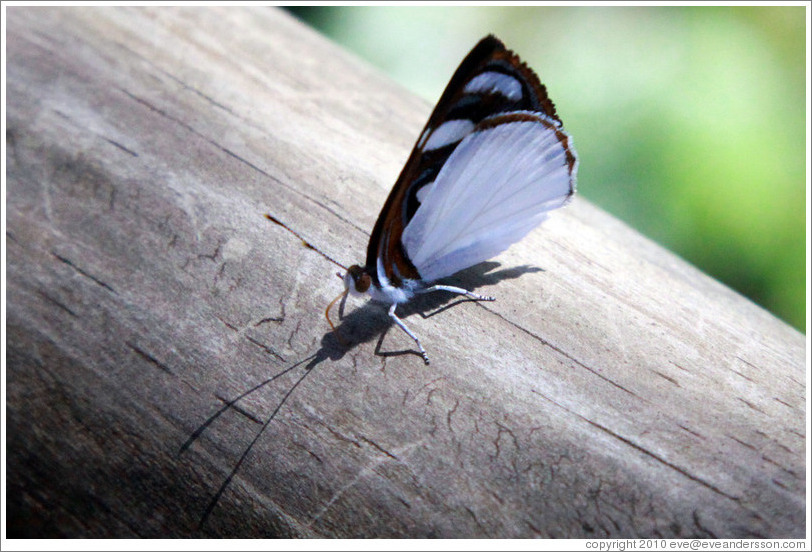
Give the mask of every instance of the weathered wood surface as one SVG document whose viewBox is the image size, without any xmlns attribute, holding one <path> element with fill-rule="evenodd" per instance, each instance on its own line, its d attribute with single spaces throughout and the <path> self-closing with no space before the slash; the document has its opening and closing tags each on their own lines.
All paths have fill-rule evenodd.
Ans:
<svg viewBox="0 0 812 552">
<path fill-rule="evenodd" d="M 271 9 L 8 8 L 7 313 L 8 536 L 584 537 L 627 536 L 803 537 L 805 512 L 805 337 L 580 198 L 507 253 L 451 280 L 498 298 L 488 305 L 427 296 L 406 318 L 433 358 L 429 368 L 412 352 L 410 339 L 390 326 L 381 307 L 350 300 L 340 330 L 354 345 L 341 348 L 322 319 L 323 307 L 341 288 L 333 266 L 262 215 L 271 212 L 345 264 L 362 260 L 369 229 L 430 108 L 285 14 Z M 254 446 L 200 528 L 197 522 L 281 397 L 306 375 Z M 231 400 L 304 358 L 304 363 L 214 416 Z"/>
</svg>

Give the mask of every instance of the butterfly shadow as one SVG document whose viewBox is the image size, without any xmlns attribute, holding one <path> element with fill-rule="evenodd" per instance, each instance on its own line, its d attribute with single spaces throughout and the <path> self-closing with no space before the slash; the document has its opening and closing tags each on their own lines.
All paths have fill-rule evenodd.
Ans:
<svg viewBox="0 0 812 552">
<path fill-rule="evenodd" d="M 393 357 L 405 355 L 414 355 L 422 360 L 422 356 L 416 348 L 388 351 L 383 350 L 383 341 L 394 323 L 388 315 L 389 304 L 368 301 L 345 316 L 344 311 L 345 306 L 343 300 L 339 308 L 339 317 L 341 322 L 336 328 L 336 332 L 327 332 L 322 339 L 322 351 L 336 354 L 334 347 L 336 341 L 343 342 L 346 351 L 360 344 L 377 339 L 374 355 L 381 357 Z M 472 291 L 483 286 L 492 286 L 504 280 L 515 279 L 527 273 L 543 272 L 542 268 L 526 265 L 497 270 L 501 265 L 497 262 L 491 261 L 480 263 L 438 282 Z M 397 313 L 402 320 L 415 314 L 427 319 L 442 313 L 463 303 L 480 302 L 445 290 L 416 295 L 410 302 L 398 306 Z M 410 338 L 403 336 L 411 342 Z"/>
<path fill-rule="evenodd" d="M 198 427 L 181 446 L 178 453 L 182 454 L 222 415 L 231 409 L 241 410 L 237 404 L 240 400 L 264 388 L 273 382 L 298 368 L 302 368 L 302 373 L 286 391 L 273 410 L 266 418 L 257 432 L 209 502 L 198 522 L 198 530 L 202 529 L 217 503 L 256 443 L 298 386 L 324 361 L 339 361 L 351 350 L 360 344 L 377 339 L 375 355 L 383 358 L 406 355 L 415 355 L 422 360 L 420 353 L 414 348 L 395 351 L 381 351 L 383 340 L 394 323 L 388 315 L 389 305 L 369 301 L 345 315 L 344 310 L 346 302 L 342 301 L 339 307 L 340 322 L 335 331 L 330 330 L 323 335 L 320 347 L 317 351 L 269 377 L 230 400 L 222 400 L 223 404 Z M 540 272 L 544 269 L 525 265 L 496 271 L 501 264 L 494 262 L 484 262 L 460 272 L 442 282 L 472 291 L 482 286 L 495 284 L 503 280 L 517 278 L 526 273 Z M 403 319 L 417 313 L 425 319 L 432 317 L 460 304 L 476 301 L 443 291 L 426 294 L 420 294 L 407 304 L 399 306 L 399 316 Z M 450 297 L 458 297 L 449 304 Z"/>
</svg>

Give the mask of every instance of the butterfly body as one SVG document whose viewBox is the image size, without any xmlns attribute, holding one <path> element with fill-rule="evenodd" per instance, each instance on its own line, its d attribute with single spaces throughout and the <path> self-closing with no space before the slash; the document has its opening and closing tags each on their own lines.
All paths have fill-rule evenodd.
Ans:
<svg viewBox="0 0 812 552">
<path fill-rule="evenodd" d="M 416 343 L 427 365 L 429 360 L 418 339 L 395 314 L 396 305 L 410 301 L 416 294 L 442 290 L 462 294 L 474 299 L 493 300 L 463 289 L 431 283 L 499 254 L 542 222 L 549 211 L 566 204 L 574 193 L 577 158 L 553 104 L 535 73 L 492 35 L 481 40 L 459 66 L 422 131 L 372 230 L 365 265 L 353 265 L 344 276 L 345 286 L 352 294 L 368 294 L 372 299 L 390 304 L 389 315 Z"/>
<path fill-rule="evenodd" d="M 400 304 L 408 302 L 418 293 L 426 288 L 425 282 L 419 279 L 405 278 L 400 279 L 398 286 L 393 285 L 385 275 L 385 271 L 376 269 L 377 283 L 373 283 L 369 270 L 353 264 L 348 270 L 344 278 L 346 288 L 354 295 L 368 294 L 370 298 L 379 302 Z"/>
</svg>

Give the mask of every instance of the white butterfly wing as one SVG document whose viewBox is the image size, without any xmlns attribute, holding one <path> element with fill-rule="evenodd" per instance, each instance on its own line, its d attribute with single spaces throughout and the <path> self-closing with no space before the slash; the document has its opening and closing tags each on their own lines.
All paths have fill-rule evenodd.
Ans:
<svg viewBox="0 0 812 552">
<path fill-rule="evenodd" d="M 498 115 L 501 122 L 491 125 L 487 118 L 470 134 L 463 139 L 445 163 L 434 182 L 422 190 L 421 204 L 403 232 L 401 241 L 409 258 L 424 280 L 433 281 L 493 257 L 521 239 L 545 219 L 548 212 L 565 204 L 574 192 L 577 162 L 568 137 L 561 129 L 560 123 L 537 113 L 516 112 Z"/>
</svg>

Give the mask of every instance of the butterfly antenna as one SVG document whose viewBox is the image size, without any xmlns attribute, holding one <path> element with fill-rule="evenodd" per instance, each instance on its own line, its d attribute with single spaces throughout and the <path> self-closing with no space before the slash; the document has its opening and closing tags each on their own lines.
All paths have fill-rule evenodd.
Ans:
<svg viewBox="0 0 812 552">
<path fill-rule="evenodd" d="M 340 299 L 346 296 L 349 290 L 345 289 L 329 303 L 325 311 L 325 316 L 329 324 L 341 345 L 347 347 L 348 343 L 343 339 L 340 333 L 337 329 L 333 324 L 329 316 L 329 312 L 333 305 Z"/>
<path fill-rule="evenodd" d="M 304 246 L 318 253 L 328 261 L 340 267 L 346 271 L 347 267 L 333 259 L 317 248 L 301 236 L 300 234 L 293 230 L 285 224 L 269 214 L 265 214 L 265 217 L 272 222 L 286 229 L 300 240 Z"/>
</svg>

